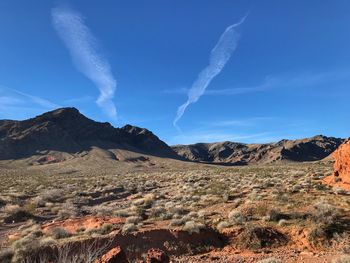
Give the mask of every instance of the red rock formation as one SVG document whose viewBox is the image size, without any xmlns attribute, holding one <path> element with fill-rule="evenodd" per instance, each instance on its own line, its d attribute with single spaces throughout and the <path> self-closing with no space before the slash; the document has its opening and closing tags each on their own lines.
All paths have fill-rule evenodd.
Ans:
<svg viewBox="0 0 350 263">
<path fill-rule="evenodd" d="M 163 251 L 159 249 L 150 249 L 149 251 L 148 249 L 146 263 L 169 263 L 170 261 L 169 257 Z"/>
<path fill-rule="evenodd" d="M 337 149 L 333 154 L 334 158 L 335 158 L 334 171 L 334 176 L 335 182 L 341 182 L 345 184 L 350 184 L 350 140 L 348 140 Z"/>
<path fill-rule="evenodd" d="M 117 247 L 112 249 L 102 256 L 101 259 L 94 263 L 129 263 L 125 254 L 123 250 L 119 246 Z"/>
</svg>

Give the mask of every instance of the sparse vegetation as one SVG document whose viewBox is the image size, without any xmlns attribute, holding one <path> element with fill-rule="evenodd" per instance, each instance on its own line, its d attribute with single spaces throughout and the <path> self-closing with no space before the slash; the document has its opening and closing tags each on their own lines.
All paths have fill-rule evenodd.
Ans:
<svg viewBox="0 0 350 263">
<path fill-rule="evenodd" d="M 53 166 L 47 166 L 45 172 L 38 169 L 33 172 L 31 168 L 21 171 L 9 169 L 0 174 L 3 184 L 0 184 L 2 205 L 0 209 L 0 218 L 8 228 L 15 222 L 21 224 L 21 235 L 14 240 L 1 242 L 12 248 L 4 252 L 3 258 L 13 255 L 16 260 L 30 251 L 38 249 L 34 244 L 41 246 L 88 238 L 105 237 L 115 229 L 124 235 L 128 235 L 141 229 L 160 225 L 173 231 L 185 231 L 191 235 L 201 233 L 203 229 L 216 229 L 221 233 L 236 233 L 233 239 L 235 246 L 255 250 L 283 246 L 289 239 L 288 235 L 297 229 L 306 229 L 309 242 L 322 247 L 335 247 L 346 242 L 350 237 L 344 217 L 347 213 L 350 197 L 327 187 L 320 187 L 319 178 L 330 173 L 331 166 L 320 163 L 292 164 L 238 167 L 200 166 L 190 163 L 191 169 L 166 165 L 162 168 L 153 167 L 149 170 L 143 168 L 137 171 L 120 166 L 117 171 L 115 167 L 106 165 L 98 170 L 94 167 L 79 167 L 78 163 L 74 167 L 75 172 L 68 175 L 57 173 Z M 59 221 L 83 216 L 94 216 L 98 218 L 106 218 L 106 222 L 92 227 L 88 225 L 77 225 L 75 230 L 71 233 L 59 225 L 45 232 L 39 229 L 30 229 L 37 220 Z M 109 217 L 120 217 L 123 221 L 118 225 L 108 222 Z M 50 188 L 53 184 L 60 186 L 56 189 Z M 64 168 L 69 172 L 73 168 L 68 166 Z M 169 247 L 175 247 L 179 245 L 169 243 Z M 196 247 L 191 247 L 191 251 L 195 251 Z"/>
<path fill-rule="evenodd" d="M 272 257 L 270 258 L 269 258 L 258 261 L 258 263 L 282 263 L 282 261 L 273 257 Z"/>
<path fill-rule="evenodd" d="M 343 255 L 337 258 L 332 260 L 332 263 L 350 263 L 350 255 Z"/>
</svg>

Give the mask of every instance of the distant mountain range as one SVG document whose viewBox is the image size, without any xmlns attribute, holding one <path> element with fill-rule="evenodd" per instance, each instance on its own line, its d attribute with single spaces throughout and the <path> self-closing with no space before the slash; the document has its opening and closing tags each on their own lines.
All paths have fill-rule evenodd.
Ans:
<svg viewBox="0 0 350 263">
<path fill-rule="evenodd" d="M 77 158 L 83 153 L 87 154 L 98 149 L 103 152 L 102 157 L 123 161 L 118 154 L 123 151 L 132 152 L 143 155 L 199 162 L 222 164 L 239 164 L 270 163 L 278 161 L 313 161 L 320 160 L 330 155 L 345 140 L 337 138 L 320 136 L 299 140 L 283 140 L 279 142 L 266 144 L 247 144 L 230 142 L 208 143 L 201 143 L 189 145 L 178 145 L 171 147 L 161 140 L 149 130 L 129 125 L 119 128 L 114 128 L 111 124 L 94 121 L 84 116 L 76 108 L 61 108 L 24 121 L 0 120 L 0 160 L 13 160 L 29 158 L 39 156 L 39 163 L 51 163 L 52 152 L 57 153 L 68 154 Z M 64 156 L 59 160 L 55 159 L 52 161 L 64 161 Z"/>
<path fill-rule="evenodd" d="M 189 145 L 177 145 L 172 147 L 175 152 L 186 159 L 193 161 L 210 163 L 225 164 L 238 164 L 269 163 L 285 160 L 299 162 L 320 160 L 328 156 L 341 145 L 344 140 L 342 139 L 319 135 L 314 137 L 297 140 L 282 140 L 276 143 L 258 144 L 247 144 L 231 142 L 207 143 L 200 143 Z"/>
</svg>

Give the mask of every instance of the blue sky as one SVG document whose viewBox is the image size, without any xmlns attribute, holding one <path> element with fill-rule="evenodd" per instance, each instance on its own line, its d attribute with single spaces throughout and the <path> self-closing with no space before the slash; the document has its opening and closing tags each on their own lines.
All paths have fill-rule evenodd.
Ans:
<svg viewBox="0 0 350 263">
<path fill-rule="evenodd" d="M 269 142 L 286 138 L 295 139 L 320 134 L 339 137 L 350 137 L 349 110 L 350 84 L 350 2 L 345 0 L 280 1 L 276 0 L 256 1 L 155 0 L 95 1 L 36 1 L 2 0 L 0 4 L 0 119 L 25 119 L 57 107 L 74 106 L 89 117 L 101 121 L 109 121 L 115 126 L 130 124 L 148 128 L 169 144 L 222 141 L 227 140 L 246 142 Z M 209 61 L 215 55 L 213 50 L 222 37 L 231 37 L 221 51 L 228 55 L 224 64 L 222 60 L 211 65 Z M 179 107 L 188 101 L 188 92 L 194 87 L 203 91 L 186 109 L 174 126 L 174 121 Z M 205 80 L 208 85 L 202 85 L 200 74 L 218 70 Z M 225 35 L 230 26 L 237 23 L 247 14 L 246 20 Z"/>
</svg>

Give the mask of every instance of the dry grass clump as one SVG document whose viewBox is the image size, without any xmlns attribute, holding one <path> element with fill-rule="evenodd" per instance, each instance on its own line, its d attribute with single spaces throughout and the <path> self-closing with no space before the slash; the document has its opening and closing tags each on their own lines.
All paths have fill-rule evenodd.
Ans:
<svg viewBox="0 0 350 263">
<path fill-rule="evenodd" d="M 136 224 L 142 221 L 142 218 L 138 216 L 131 216 L 126 218 L 126 223 L 131 224 Z"/>
<path fill-rule="evenodd" d="M 192 221 L 188 221 L 184 224 L 183 229 L 183 230 L 189 232 L 191 234 L 195 233 L 199 233 L 201 229 L 204 229 L 205 227 L 205 225 L 199 222 Z"/>
<path fill-rule="evenodd" d="M 35 198 L 38 203 L 42 203 L 44 204 L 47 202 L 53 202 L 51 203 L 62 202 L 65 198 L 64 191 L 60 189 L 51 189 L 43 192 Z"/>
<path fill-rule="evenodd" d="M 339 220 L 339 210 L 335 207 L 324 201 L 320 201 L 314 205 L 314 212 L 311 218 L 313 221 L 313 225 L 311 230 L 309 234 L 309 240 L 315 244 L 320 243 L 324 244 L 327 243 L 329 244 L 335 236 L 339 234 L 342 230 L 342 226 Z"/>
<path fill-rule="evenodd" d="M 350 263 L 350 255 L 343 255 L 339 257 L 332 260 L 332 263 Z"/>
<path fill-rule="evenodd" d="M 82 228 L 77 230 L 77 233 L 82 234 L 86 234 L 89 236 L 96 237 L 110 234 L 115 228 L 112 224 L 106 223 L 105 223 L 99 228 L 87 228 L 89 229 Z"/>
<path fill-rule="evenodd" d="M 0 208 L 4 207 L 7 203 L 6 201 L 1 198 L 0 199 Z"/>
<path fill-rule="evenodd" d="M 221 221 L 217 224 L 216 228 L 220 231 L 221 231 L 226 228 L 228 228 L 232 225 L 228 222 L 226 221 Z"/>
<path fill-rule="evenodd" d="M 11 223 L 23 222 L 28 220 L 34 218 L 34 215 L 24 207 L 20 207 L 19 205 L 15 205 L 7 204 L 3 209 L 3 211 L 5 215 L 3 221 L 8 224 Z"/>
<path fill-rule="evenodd" d="M 117 216 L 118 217 L 129 217 L 130 215 L 130 210 L 128 209 L 121 209 L 113 211 L 113 215 Z"/>
<path fill-rule="evenodd" d="M 132 223 L 128 223 L 124 224 L 124 225 L 122 229 L 122 233 L 124 234 L 127 234 L 133 232 L 134 232 L 138 229 L 136 225 Z"/>
<path fill-rule="evenodd" d="M 7 249 L 0 250 L 0 262 L 5 263 L 11 263 L 12 261 L 13 255 L 14 257 L 14 252 L 12 248 L 5 248 Z"/>
<path fill-rule="evenodd" d="M 38 226 L 35 225 L 23 231 L 23 232 L 20 238 L 13 242 L 12 247 L 14 251 L 12 261 L 15 262 L 37 262 L 38 260 L 37 256 L 40 256 L 38 252 L 44 247 L 55 245 L 57 243 L 50 237 L 45 237 Z M 40 262 L 44 262 L 46 261 L 38 261 Z"/>
<path fill-rule="evenodd" d="M 56 228 L 51 229 L 50 234 L 54 239 L 60 239 L 67 238 L 71 236 L 72 235 L 63 228 L 56 227 Z"/>
<path fill-rule="evenodd" d="M 313 216 L 313 220 L 317 223 L 325 224 L 327 225 L 335 223 L 335 222 L 339 215 L 339 212 L 337 208 L 325 201 L 321 201 L 313 205 L 315 210 L 312 216 Z"/>
<path fill-rule="evenodd" d="M 247 218 L 240 212 L 242 211 L 234 210 L 230 212 L 228 216 L 229 221 L 233 224 L 240 225 L 244 224 L 247 220 Z"/>
<path fill-rule="evenodd" d="M 269 257 L 271 258 L 262 259 L 264 260 L 260 260 L 256 263 L 282 263 L 282 261 L 278 259 L 277 259 L 274 257 Z"/>
<path fill-rule="evenodd" d="M 268 227 L 250 225 L 246 225 L 241 233 L 238 238 L 238 243 L 241 247 L 249 249 L 258 249 L 276 247 L 287 244 L 288 240 L 287 236 L 286 236 L 275 229 Z"/>
<path fill-rule="evenodd" d="M 102 235 L 106 235 L 113 231 L 114 230 L 114 226 L 111 224 L 105 224 L 107 223 L 103 224 L 99 230 L 99 233 Z"/>
</svg>

